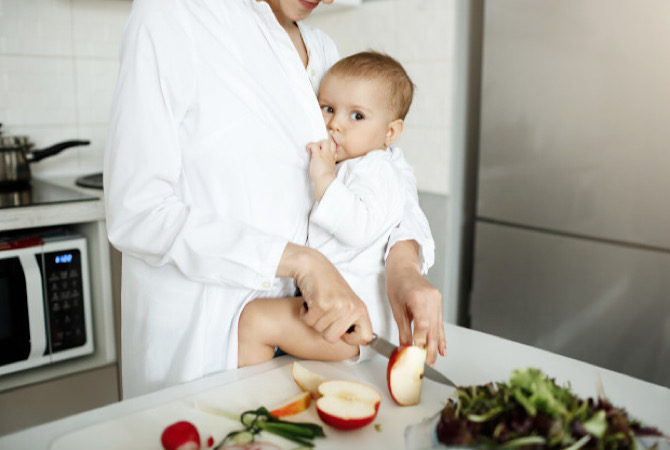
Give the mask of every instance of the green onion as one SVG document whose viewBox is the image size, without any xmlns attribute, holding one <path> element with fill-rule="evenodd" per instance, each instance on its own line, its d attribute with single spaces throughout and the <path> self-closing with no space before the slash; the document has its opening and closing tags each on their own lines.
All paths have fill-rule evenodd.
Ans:
<svg viewBox="0 0 670 450">
<path fill-rule="evenodd" d="M 269 411 L 264 407 L 243 412 L 239 418 L 245 429 L 231 432 L 213 449 L 216 450 L 221 448 L 229 443 L 241 443 L 243 444 L 255 441 L 255 436 L 264 431 L 271 433 L 296 443 L 304 447 L 310 448 L 314 447 L 313 438 L 325 437 L 322 427 L 315 424 L 303 422 L 290 422 L 282 420 L 271 415 Z"/>
</svg>

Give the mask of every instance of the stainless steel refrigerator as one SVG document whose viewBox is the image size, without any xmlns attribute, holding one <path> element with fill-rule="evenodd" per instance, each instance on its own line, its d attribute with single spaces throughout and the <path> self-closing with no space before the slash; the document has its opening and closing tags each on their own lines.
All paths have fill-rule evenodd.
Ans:
<svg viewBox="0 0 670 450">
<path fill-rule="evenodd" d="M 483 2 L 477 156 L 471 159 L 472 255 L 462 273 L 468 280 L 465 320 L 471 327 L 585 361 L 670 387 L 670 2 L 663 0 L 488 0 Z"/>
</svg>

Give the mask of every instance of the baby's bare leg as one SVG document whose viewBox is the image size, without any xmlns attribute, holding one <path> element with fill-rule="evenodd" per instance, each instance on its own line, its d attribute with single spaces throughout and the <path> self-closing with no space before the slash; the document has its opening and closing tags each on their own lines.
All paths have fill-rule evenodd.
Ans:
<svg viewBox="0 0 670 450">
<path fill-rule="evenodd" d="M 291 355 L 305 359 L 328 360 L 332 361 L 343 360 L 353 357 L 359 353 L 358 347 L 347 344 L 343 341 L 332 343 L 325 341 L 320 334 L 300 320 L 300 312 L 303 302 L 302 297 L 290 297 L 286 298 L 262 298 L 254 300 L 246 305 L 239 319 L 238 334 L 238 367 L 261 363 L 272 359 L 276 346 Z"/>
</svg>

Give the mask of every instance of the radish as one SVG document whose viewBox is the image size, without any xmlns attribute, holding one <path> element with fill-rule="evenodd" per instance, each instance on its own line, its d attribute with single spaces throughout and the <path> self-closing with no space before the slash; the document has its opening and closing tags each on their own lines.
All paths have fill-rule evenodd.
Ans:
<svg viewBox="0 0 670 450">
<path fill-rule="evenodd" d="M 161 436 L 161 442 L 165 450 L 200 450 L 200 437 L 197 428 L 191 423 L 187 421 L 179 421 L 166 427 Z"/>
</svg>

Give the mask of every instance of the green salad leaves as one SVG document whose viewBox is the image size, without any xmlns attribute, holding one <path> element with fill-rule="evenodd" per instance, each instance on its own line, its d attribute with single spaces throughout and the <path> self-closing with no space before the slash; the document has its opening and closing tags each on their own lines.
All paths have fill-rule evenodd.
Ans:
<svg viewBox="0 0 670 450">
<path fill-rule="evenodd" d="M 539 370 L 531 367 L 513 371 L 508 383 L 490 383 L 485 385 L 461 387 L 457 388 L 457 398 L 449 401 L 442 411 L 437 427 L 437 438 L 442 444 L 475 447 L 484 447 L 568 449 L 575 450 L 580 448 L 599 449 L 631 449 L 636 447 L 635 436 L 663 436 L 658 429 L 643 426 L 637 421 L 630 419 L 624 409 L 615 407 L 606 398 L 592 399 L 582 399 L 572 393 L 570 386 L 561 387 Z"/>
</svg>

